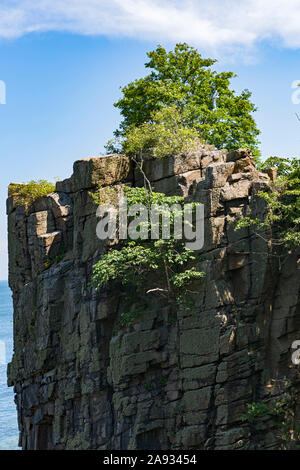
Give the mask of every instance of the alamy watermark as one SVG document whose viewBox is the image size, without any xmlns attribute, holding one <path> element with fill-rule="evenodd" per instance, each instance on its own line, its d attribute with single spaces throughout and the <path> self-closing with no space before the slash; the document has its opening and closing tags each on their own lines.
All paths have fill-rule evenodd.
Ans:
<svg viewBox="0 0 300 470">
<path fill-rule="evenodd" d="M 292 92 L 291 99 L 292 103 L 296 105 L 300 104 L 300 80 L 294 80 L 291 85 L 291 87 L 294 91 Z"/>
<path fill-rule="evenodd" d="M 295 365 L 299 365 L 300 363 L 300 340 L 296 340 L 292 343 L 291 347 L 294 351 L 295 350 L 292 355 L 292 363 Z"/>
<path fill-rule="evenodd" d="M 126 196 L 120 196 L 118 203 L 118 208 L 110 204 L 99 205 L 96 214 L 97 217 L 102 219 L 98 222 L 96 230 L 97 236 L 100 240 L 113 239 L 123 240 L 127 239 L 136 240 L 145 240 L 149 239 L 154 240 L 162 239 L 167 240 L 171 238 L 178 240 L 185 240 L 186 248 L 193 250 L 201 250 L 204 244 L 204 206 L 199 204 L 173 204 L 171 207 L 166 204 L 152 204 L 149 208 L 144 205 L 139 203 L 128 206 Z"/>
<path fill-rule="evenodd" d="M 6 104 L 6 85 L 4 81 L 0 80 L 0 104 Z"/>
</svg>

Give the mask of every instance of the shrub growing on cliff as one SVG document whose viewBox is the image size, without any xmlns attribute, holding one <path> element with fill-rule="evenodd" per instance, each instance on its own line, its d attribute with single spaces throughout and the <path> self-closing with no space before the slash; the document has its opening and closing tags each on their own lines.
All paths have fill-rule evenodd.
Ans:
<svg viewBox="0 0 300 470">
<path fill-rule="evenodd" d="M 35 181 L 33 180 L 26 184 L 24 182 L 23 184 L 13 183 L 9 185 L 8 192 L 8 196 L 14 196 L 16 205 L 18 206 L 23 205 L 28 206 L 32 203 L 39 198 L 47 195 L 54 191 L 55 191 L 55 185 L 52 183 L 45 180 L 39 180 Z"/>
<path fill-rule="evenodd" d="M 122 88 L 123 97 L 114 104 L 120 111 L 123 118 L 120 127 L 115 133 L 115 137 L 128 138 L 136 127 L 142 133 L 142 126 L 150 126 L 154 124 L 156 113 L 166 108 L 172 109 L 176 108 L 180 115 L 180 127 L 197 132 L 199 137 L 208 143 L 214 145 L 218 148 L 226 148 L 231 150 L 243 147 L 251 148 L 254 154 L 258 154 L 258 144 L 257 137 L 259 133 L 252 115 L 256 109 L 250 100 L 251 95 L 248 90 L 244 90 L 238 95 L 230 87 L 230 81 L 235 75 L 231 72 L 218 73 L 210 69 L 216 61 L 212 59 L 204 59 L 197 50 L 184 43 L 176 45 L 174 51 L 167 52 L 161 45 L 147 54 L 150 60 L 145 64 L 147 68 L 151 69 L 151 73 L 145 77 L 134 81 Z M 108 150 L 112 150 L 111 144 Z"/>
<path fill-rule="evenodd" d="M 300 438 L 300 431 L 299 426 L 296 426 L 294 410 L 295 403 L 292 397 L 287 395 L 280 400 L 262 401 L 250 403 L 247 404 L 247 412 L 241 416 L 241 421 L 249 423 L 251 432 L 256 439 L 261 424 L 269 419 L 271 429 L 275 430 L 280 443 L 280 448 L 286 450 L 299 450 Z"/>
<path fill-rule="evenodd" d="M 261 165 L 262 169 L 270 167 L 271 164 L 279 169 L 279 176 L 278 180 L 273 186 L 272 191 L 267 192 L 259 191 L 258 196 L 264 199 L 267 203 L 265 219 L 252 219 L 248 217 L 242 218 L 238 223 L 236 229 L 253 226 L 260 230 L 273 228 L 274 239 L 272 241 L 274 245 L 284 245 L 288 247 L 300 246 L 300 160 L 295 158 L 291 159 L 275 157 L 270 157 L 265 163 Z"/>
<path fill-rule="evenodd" d="M 184 303 L 186 294 L 193 292 L 188 289 L 194 280 L 200 279 L 205 275 L 199 269 L 197 256 L 194 251 L 186 248 L 183 240 L 175 239 L 171 229 L 171 238 L 154 240 L 148 239 L 139 239 L 135 241 L 125 240 L 121 242 L 115 247 L 109 249 L 93 267 L 92 285 L 98 289 L 110 281 L 117 280 L 124 286 L 134 289 L 136 293 L 135 302 L 143 302 L 147 294 L 161 295 L 177 305 Z M 132 188 L 124 187 L 125 194 L 126 192 L 128 208 L 134 204 L 143 204 L 147 207 L 156 204 L 171 207 L 175 204 L 183 203 L 184 198 L 176 196 L 166 196 L 161 193 L 150 192 L 144 188 Z M 121 318 L 132 318 L 132 314 L 122 312 Z M 160 219 L 159 224 L 161 234 L 162 224 Z M 171 217 L 171 223 L 175 219 Z"/>
<path fill-rule="evenodd" d="M 111 249 L 107 254 L 103 255 L 100 261 L 95 264 L 93 272 L 93 284 L 98 288 L 111 280 L 119 279 L 123 285 L 130 285 L 135 286 L 138 290 L 142 294 L 149 278 L 149 274 L 156 271 L 160 273 L 160 287 L 147 288 L 147 292 L 154 291 L 172 295 L 177 287 L 181 288 L 187 284 L 192 280 L 202 278 L 204 274 L 194 269 L 184 269 L 182 273 L 177 272 L 178 268 L 186 266 L 188 262 L 196 260 L 196 256 L 194 252 L 185 248 L 183 244 L 174 240 L 159 240 L 154 242 L 150 242 L 139 243 L 132 241 L 127 244 L 120 249 Z"/>
</svg>

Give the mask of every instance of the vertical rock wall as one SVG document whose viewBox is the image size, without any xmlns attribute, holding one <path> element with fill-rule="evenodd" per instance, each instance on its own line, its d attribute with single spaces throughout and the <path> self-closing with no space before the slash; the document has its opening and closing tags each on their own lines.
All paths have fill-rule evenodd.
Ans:
<svg viewBox="0 0 300 470">
<path fill-rule="evenodd" d="M 266 416 L 256 424 L 240 418 L 247 412 L 247 403 L 285 399 L 293 416 L 288 430 L 294 428 L 300 417 L 299 392 L 299 368 L 291 363 L 291 343 L 300 338 L 299 283 L 299 253 L 287 253 L 282 264 L 268 254 L 268 243 L 247 229 L 234 231 L 237 218 L 243 215 L 255 217 L 264 211 L 264 204 L 256 192 L 269 186 L 269 175 L 255 171 L 252 155 L 246 149 L 230 153 L 204 147 L 193 154 L 156 161 L 148 159 L 145 164 L 145 173 L 157 191 L 187 196 L 205 204 L 205 242 L 202 265 L 207 277 L 199 282 L 196 307 L 194 313 L 173 311 L 167 301 L 152 296 L 142 317 L 132 326 L 116 330 L 120 308 L 119 293 L 112 288 L 96 292 L 89 287 L 93 265 L 107 248 L 96 236 L 96 207 L 90 194 L 100 182 L 104 186 L 117 184 L 121 181 L 139 185 L 143 181 L 125 156 L 115 155 L 76 161 L 72 178 L 57 184 L 57 192 L 38 200 L 28 209 L 16 206 L 13 196 L 7 202 L 9 241 L 9 280 L 14 302 L 14 357 L 8 368 L 8 381 L 15 391 L 20 433 L 20 445 L 25 449 L 279 449 L 282 441 L 278 425 L 271 416 Z"/>
</svg>

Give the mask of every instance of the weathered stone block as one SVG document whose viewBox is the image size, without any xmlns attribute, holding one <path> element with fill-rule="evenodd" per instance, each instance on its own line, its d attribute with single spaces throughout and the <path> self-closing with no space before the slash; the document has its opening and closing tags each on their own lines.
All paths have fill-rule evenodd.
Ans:
<svg viewBox="0 0 300 470">
<path fill-rule="evenodd" d="M 205 181 L 205 185 L 206 189 L 215 188 L 222 188 L 225 184 L 230 175 L 232 174 L 234 169 L 234 165 L 231 161 L 227 163 L 214 163 L 210 165 L 206 168 Z"/>
<path fill-rule="evenodd" d="M 72 177 L 73 187 L 73 191 L 75 192 L 80 190 L 92 188 L 98 185 L 107 186 L 118 182 L 127 180 L 130 174 L 130 162 L 128 157 L 121 155 L 106 155 L 108 156 L 95 157 L 79 160 L 74 163 L 74 172 Z"/>
</svg>

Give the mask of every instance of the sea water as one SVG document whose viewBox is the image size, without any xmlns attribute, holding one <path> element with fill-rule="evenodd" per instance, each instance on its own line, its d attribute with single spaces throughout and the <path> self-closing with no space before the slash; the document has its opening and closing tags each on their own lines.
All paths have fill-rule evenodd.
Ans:
<svg viewBox="0 0 300 470">
<path fill-rule="evenodd" d="M 7 363 L 11 360 L 13 349 L 13 311 L 11 293 L 7 281 L 0 281 L 0 450 L 13 450 L 18 449 L 18 436 L 17 417 L 16 406 L 14 402 L 14 398 L 13 389 L 7 386 Z"/>
</svg>

